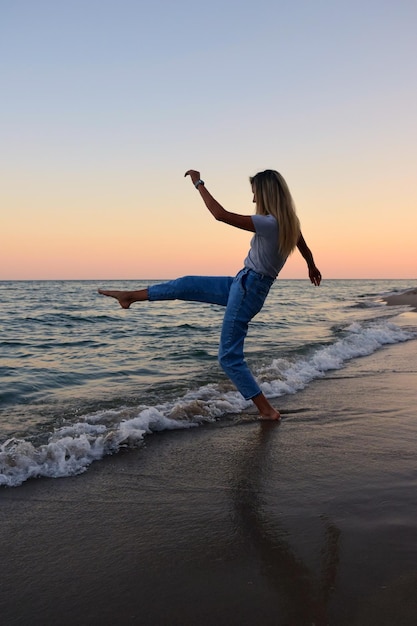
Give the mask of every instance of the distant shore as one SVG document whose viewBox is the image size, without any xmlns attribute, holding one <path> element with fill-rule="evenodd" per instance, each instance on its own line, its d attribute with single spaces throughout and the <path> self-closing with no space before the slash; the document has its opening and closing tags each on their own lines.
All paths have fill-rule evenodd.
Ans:
<svg viewBox="0 0 417 626">
<path fill-rule="evenodd" d="M 384 301 L 391 306 L 406 305 L 413 307 L 414 310 L 417 311 L 417 287 L 398 294 L 395 294 L 384 297 Z"/>
</svg>

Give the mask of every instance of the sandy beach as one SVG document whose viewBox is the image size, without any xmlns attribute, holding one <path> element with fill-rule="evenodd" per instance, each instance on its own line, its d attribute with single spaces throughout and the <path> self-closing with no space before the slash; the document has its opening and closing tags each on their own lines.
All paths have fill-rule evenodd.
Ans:
<svg viewBox="0 0 417 626">
<path fill-rule="evenodd" d="M 417 312 L 417 289 L 411 289 L 401 293 L 387 296 L 383 299 L 389 306 L 407 305 L 414 308 L 412 309 Z"/>
<path fill-rule="evenodd" d="M 303 391 L 303 408 L 290 396 L 282 399 L 283 420 L 280 426 L 249 421 L 236 426 L 207 426 L 190 431 L 166 432 L 149 437 L 144 448 L 110 457 L 75 478 L 32 480 L 15 489 L 0 489 L 2 584 L 0 590 L 0 609 L 4 626 L 109 625 L 119 622 L 146 626 L 223 625 L 309 625 L 354 626 L 415 625 L 417 617 L 417 522 L 415 443 L 417 428 L 415 409 L 417 374 L 416 341 L 389 347 L 356 362 Z"/>
</svg>

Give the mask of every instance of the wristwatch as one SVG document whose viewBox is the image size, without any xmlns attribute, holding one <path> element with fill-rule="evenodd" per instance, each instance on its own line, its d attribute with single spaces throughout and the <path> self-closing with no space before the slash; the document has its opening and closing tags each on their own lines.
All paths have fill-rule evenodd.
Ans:
<svg viewBox="0 0 417 626">
<path fill-rule="evenodd" d="M 204 181 L 202 179 L 198 179 L 200 180 L 196 181 L 195 185 L 194 183 L 196 189 L 198 189 L 198 188 L 200 184 L 204 185 Z"/>
</svg>

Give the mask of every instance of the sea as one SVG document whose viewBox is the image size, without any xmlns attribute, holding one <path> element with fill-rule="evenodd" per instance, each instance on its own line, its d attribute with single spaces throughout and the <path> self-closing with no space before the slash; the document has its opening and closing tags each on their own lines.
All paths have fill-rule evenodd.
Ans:
<svg viewBox="0 0 417 626">
<path fill-rule="evenodd" d="M 159 281 L 59 281 L 0 281 L 0 487 L 18 487 L 29 479 L 41 477 L 59 478 L 78 475 L 107 456 L 143 446 L 148 437 L 161 431 L 188 429 L 191 438 L 194 429 L 207 425 L 232 427 L 256 418 L 251 402 L 245 401 L 225 376 L 216 360 L 223 310 L 220 306 L 175 301 L 135 303 L 129 310 L 122 310 L 115 300 L 97 294 L 97 288 L 127 289 L 142 288 Z M 273 286 L 263 309 L 251 323 L 245 346 L 246 357 L 265 394 L 280 408 L 280 398 L 290 395 L 296 400 L 310 384 L 318 384 L 336 370 L 342 370 L 350 363 L 382 350 L 387 345 L 417 340 L 417 315 L 404 316 L 410 308 L 386 306 L 384 296 L 415 287 L 415 282 L 403 280 L 325 280 L 318 289 L 305 280 L 277 280 Z"/>
</svg>

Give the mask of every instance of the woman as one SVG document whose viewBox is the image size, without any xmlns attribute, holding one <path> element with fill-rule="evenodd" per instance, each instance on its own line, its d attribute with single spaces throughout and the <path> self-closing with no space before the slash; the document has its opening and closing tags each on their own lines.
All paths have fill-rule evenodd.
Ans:
<svg viewBox="0 0 417 626">
<path fill-rule="evenodd" d="M 189 176 L 208 209 L 216 219 L 235 227 L 255 233 L 251 241 L 251 246 L 243 268 L 235 277 L 207 277 L 189 276 L 158 284 L 136 291 L 120 291 L 98 290 L 101 294 L 116 298 L 122 307 L 128 309 L 132 303 L 140 301 L 175 300 L 197 301 L 222 305 L 226 307 L 221 334 L 219 353 L 220 365 L 246 400 L 252 400 L 263 420 L 280 420 L 280 412 L 270 404 L 252 375 L 244 359 L 243 348 L 249 322 L 261 309 L 271 286 L 291 253 L 297 246 L 307 263 L 311 282 L 318 287 L 321 281 L 321 275 L 314 262 L 312 254 L 302 235 L 291 195 L 283 177 L 275 170 L 265 170 L 250 178 L 256 210 L 255 215 L 251 216 L 232 213 L 224 209 L 213 197 L 207 189 L 198 171 L 188 170 L 184 176 Z"/>
</svg>

